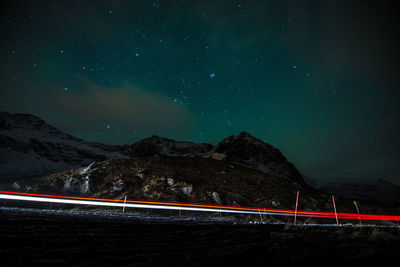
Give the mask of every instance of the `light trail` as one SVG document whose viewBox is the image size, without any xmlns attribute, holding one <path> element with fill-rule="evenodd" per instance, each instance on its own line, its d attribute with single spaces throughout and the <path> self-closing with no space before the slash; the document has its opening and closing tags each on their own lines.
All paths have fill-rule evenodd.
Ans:
<svg viewBox="0 0 400 267">
<path fill-rule="evenodd" d="M 221 205 L 193 203 L 187 203 L 156 201 L 134 200 L 119 200 L 111 199 L 91 198 L 50 195 L 14 192 L 0 191 L 0 199 L 45 202 L 66 204 L 89 205 L 128 208 L 143 208 L 152 209 L 175 210 L 197 211 L 204 212 L 218 212 L 242 214 L 257 214 L 279 216 L 299 216 L 303 217 L 324 218 L 332 219 L 336 218 L 353 220 L 394 221 L 400 221 L 400 216 L 388 215 L 361 214 L 345 213 L 322 212 L 312 211 L 298 211 L 283 209 L 273 209 L 252 207 L 248 207 Z"/>
<path fill-rule="evenodd" d="M 126 201 L 126 203 L 121 203 L 117 201 L 110 199 L 86 200 L 84 198 L 62 197 L 45 195 L 45 197 L 40 196 L 39 194 L 34 194 L 38 196 L 24 195 L 20 193 L 16 194 L 11 194 L 11 192 L 4 193 L 3 191 L 0 191 L 0 199 L 29 201 L 42 202 L 54 203 L 69 204 L 88 205 L 103 206 L 129 208 L 127 207 L 136 208 L 161 209 L 172 210 L 200 211 L 207 212 L 218 212 L 235 213 L 250 214 L 254 214 L 275 215 L 275 213 L 269 212 L 252 211 L 240 210 L 226 210 L 215 207 L 215 208 L 196 207 L 184 206 L 180 206 L 174 205 L 170 206 L 166 203 L 160 204 L 153 204 L 152 202 L 148 202 L 148 204 L 144 204 L 128 203 L 133 201 Z M 288 217 L 291 214 L 286 214 Z M 175 202 L 170 204 L 176 204 Z M 285 215 L 285 214 L 278 214 L 281 215 Z"/>
</svg>

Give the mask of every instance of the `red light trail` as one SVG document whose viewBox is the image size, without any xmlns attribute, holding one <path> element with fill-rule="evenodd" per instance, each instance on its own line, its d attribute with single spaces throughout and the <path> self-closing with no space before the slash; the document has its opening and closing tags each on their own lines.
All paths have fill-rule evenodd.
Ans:
<svg viewBox="0 0 400 267">
<path fill-rule="evenodd" d="M 160 209 L 198 211 L 209 212 L 239 213 L 248 214 L 259 214 L 279 216 L 295 216 L 321 218 L 336 219 L 360 220 L 383 221 L 400 221 L 400 216 L 389 215 L 362 214 L 327 212 L 290 210 L 284 209 L 276 209 L 252 207 L 248 207 L 208 204 L 171 202 L 159 201 L 131 200 L 124 199 L 120 200 L 110 199 L 63 196 L 39 194 L 14 192 L 0 191 L 0 199 L 31 201 L 69 204 L 107 206 L 127 208 L 131 207 L 134 208 Z"/>
</svg>

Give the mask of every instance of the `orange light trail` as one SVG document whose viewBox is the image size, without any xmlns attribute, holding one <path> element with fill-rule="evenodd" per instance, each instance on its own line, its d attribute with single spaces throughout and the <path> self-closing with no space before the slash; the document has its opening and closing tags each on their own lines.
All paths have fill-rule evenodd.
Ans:
<svg viewBox="0 0 400 267">
<path fill-rule="evenodd" d="M 282 216 L 295 216 L 293 215 L 304 217 L 327 218 L 332 219 L 336 218 L 353 220 L 356 219 L 376 221 L 400 221 L 400 216 L 390 215 L 359 214 L 349 213 L 320 212 L 318 211 L 297 211 L 285 209 L 276 209 L 252 207 L 247 207 L 223 205 L 192 203 L 158 201 L 136 200 L 123 200 L 96 198 L 92 198 L 65 196 L 27 193 L 16 192 L 0 191 L 0 199 L 17 200 L 48 202 L 71 204 L 88 205 L 105 206 L 143 208 L 159 209 L 182 210 L 196 211 L 217 212 L 255 214 L 262 214 Z"/>
</svg>

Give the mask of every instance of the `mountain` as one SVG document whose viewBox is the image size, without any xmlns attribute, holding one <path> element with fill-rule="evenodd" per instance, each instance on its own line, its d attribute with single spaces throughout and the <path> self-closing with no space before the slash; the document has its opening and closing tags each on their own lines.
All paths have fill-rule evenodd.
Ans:
<svg viewBox="0 0 400 267">
<path fill-rule="evenodd" d="M 400 207 L 400 186 L 391 183 L 382 179 L 370 180 L 355 180 L 351 181 L 347 180 L 333 181 L 322 181 L 310 178 L 306 178 L 306 182 L 312 187 L 321 191 L 354 200 L 361 201 L 368 203 L 386 206 Z"/>
<path fill-rule="evenodd" d="M 4 182 L 49 175 L 55 173 L 87 166 L 91 163 L 111 159 L 139 157 L 159 155 L 174 156 L 199 157 L 221 160 L 232 165 L 239 165 L 256 170 L 298 183 L 304 183 L 302 176 L 297 170 L 282 154 L 278 149 L 252 136 L 248 133 L 242 132 L 237 136 L 229 136 L 215 146 L 206 143 L 200 144 L 183 141 L 176 141 L 171 139 L 155 136 L 149 137 L 130 145 L 117 146 L 107 145 L 92 142 L 88 142 L 64 133 L 50 125 L 38 117 L 30 114 L 13 114 L 5 112 L 0 112 L 0 181 Z"/>
<path fill-rule="evenodd" d="M 232 163 L 248 167 L 291 181 L 299 183 L 304 183 L 304 180 L 299 171 L 295 168 L 293 164 L 288 161 L 278 149 L 267 143 L 260 140 L 245 132 L 241 132 L 238 136 L 229 136 L 215 146 L 215 152 L 220 153 L 225 155 L 225 160 Z"/>
<path fill-rule="evenodd" d="M 127 158 L 119 151 L 119 146 L 110 146 L 92 142 L 88 142 L 64 133 L 48 124 L 43 120 L 36 116 L 28 114 L 13 114 L 5 112 L 0 112 L 0 181 L 3 182 L 42 176 L 57 172 L 78 168 L 89 164 L 95 161 L 100 161 L 111 158 Z"/>
<path fill-rule="evenodd" d="M 235 136 L 233 135 L 226 138 L 215 146 L 205 143 L 201 144 L 197 144 L 190 142 L 177 141 L 170 139 L 154 136 L 144 139 L 132 145 L 126 145 L 121 148 L 122 153 L 131 157 L 159 155 L 176 156 L 197 156 L 227 161 L 231 164 L 240 165 L 282 178 L 300 183 L 305 183 L 302 176 L 292 163 L 288 162 L 279 150 L 271 145 L 262 141 L 246 132 L 242 132 Z"/>
</svg>

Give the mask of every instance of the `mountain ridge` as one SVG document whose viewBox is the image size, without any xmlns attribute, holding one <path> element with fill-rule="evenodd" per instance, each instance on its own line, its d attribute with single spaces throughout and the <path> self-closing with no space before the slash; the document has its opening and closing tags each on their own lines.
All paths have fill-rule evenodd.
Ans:
<svg viewBox="0 0 400 267">
<path fill-rule="evenodd" d="M 53 173 L 86 166 L 95 161 L 102 161 L 108 159 L 140 157 L 157 155 L 199 157 L 226 161 L 230 164 L 236 164 L 251 168 L 289 180 L 299 183 L 304 183 L 303 178 L 296 168 L 285 158 L 279 150 L 246 132 L 242 132 L 236 136 L 232 135 L 224 139 L 215 146 L 207 143 L 198 144 L 187 141 L 179 141 L 154 135 L 129 145 L 107 145 L 99 143 L 86 141 L 65 133 L 48 124 L 39 117 L 29 114 L 13 114 L 2 111 L 0 115 L 0 167 L 4 171 L 0 171 L 0 178 L 8 180 L 16 180 L 31 177 L 39 177 Z"/>
</svg>

